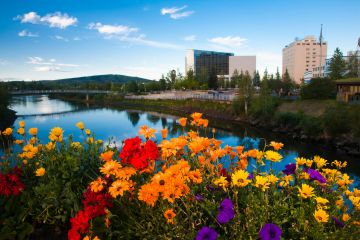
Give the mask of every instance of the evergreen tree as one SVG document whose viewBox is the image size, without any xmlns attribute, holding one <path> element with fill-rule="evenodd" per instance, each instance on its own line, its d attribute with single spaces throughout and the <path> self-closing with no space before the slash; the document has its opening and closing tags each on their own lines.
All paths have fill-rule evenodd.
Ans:
<svg viewBox="0 0 360 240">
<path fill-rule="evenodd" d="M 216 72 L 216 69 L 214 68 L 213 67 L 208 78 L 208 87 L 211 89 L 217 89 L 218 87 L 218 80 Z"/>
<path fill-rule="evenodd" d="M 166 79 L 167 83 L 170 87 L 170 88 L 174 87 L 176 81 L 177 75 L 176 71 L 174 70 L 172 70 L 168 72 Z"/>
<path fill-rule="evenodd" d="M 160 80 L 159 79 L 160 90 L 164 90 L 163 91 L 167 89 L 166 82 L 166 80 L 163 74 L 162 75 L 162 76 Z"/>
<path fill-rule="evenodd" d="M 277 81 L 281 80 L 281 77 L 279 72 L 279 68 L 277 66 L 276 79 Z"/>
<path fill-rule="evenodd" d="M 237 85 L 238 80 L 239 82 L 239 74 L 237 69 L 235 69 L 232 76 L 230 80 L 230 86 L 231 88 L 235 88 Z"/>
<path fill-rule="evenodd" d="M 287 94 L 295 87 L 295 83 L 294 82 L 291 78 L 288 72 L 288 70 L 287 68 L 283 76 L 283 86 L 282 88 L 284 93 Z"/>
<path fill-rule="evenodd" d="M 251 77 L 248 71 L 245 71 L 245 73 L 239 83 L 239 94 L 241 98 L 244 102 L 244 109 L 246 116 L 248 112 L 248 106 L 250 102 L 253 92 L 253 88 L 252 81 Z"/>
<path fill-rule="evenodd" d="M 341 79 L 346 69 L 346 64 L 342 53 L 339 48 L 336 48 L 334 52 L 334 54 L 331 60 L 329 68 L 330 72 L 329 76 L 331 80 Z"/>
<path fill-rule="evenodd" d="M 261 79 L 258 71 L 254 72 L 253 82 L 253 86 L 258 87 L 260 87 L 261 82 L 260 79 Z"/>
</svg>

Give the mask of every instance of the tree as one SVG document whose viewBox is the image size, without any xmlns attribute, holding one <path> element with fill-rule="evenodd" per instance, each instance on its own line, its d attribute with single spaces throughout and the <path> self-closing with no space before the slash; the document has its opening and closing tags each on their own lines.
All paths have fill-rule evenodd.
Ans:
<svg viewBox="0 0 360 240">
<path fill-rule="evenodd" d="M 237 69 L 235 69 L 232 76 L 230 80 L 230 86 L 231 88 L 235 88 L 236 87 L 238 82 L 239 82 L 239 77 L 240 77 Z"/>
<path fill-rule="evenodd" d="M 170 87 L 171 89 L 174 86 L 176 81 L 177 75 L 175 70 L 172 70 L 168 72 L 166 79 L 167 83 Z"/>
<path fill-rule="evenodd" d="M 334 99 L 336 95 L 336 85 L 333 80 L 325 78 L 314 78 L 312 79 L 311 79 L 310 83 L 302 86 L 300 93 L 302 99 Z"/>
<path fill-rule="evenodd" d="M 260 87 L 261 81 L 260 75 L 258 71 L 257 71 L 255 72 L 254 73 L 253 82 L 253 86 L 256 87 Z"/>
<path fill-rule="evenodd" d="M 196 73 L 198 80 L 199 83 L 202 88 L 207 88 L 208 86 L 208 79 L 207 70 L 205 66 L 202 66 L 200 69 L 200 73 Z"/>
<path fill-rule="evenodd" d="M 278 81 L 282 79 L 281 78 L 279 71 L 279 68 L 277 67 L 276 77 L 274 78 Z M 286 70 L 287 72 L 287 69 Z"/>
<path fill-rule="evenodd" d="M 130 81 L 127 85 L 126 83 L 126 88 L 127 92 L 136 93 L 137 93 L 139 89 L 138 84 L 134 81 Z"/>
<path fill-rule="evenodd" d="M 226 88 L 225 78 L 224 75 L 220 75 L 218 79 L 218 85 L 221 89 Z"/>
<path fill-rule="evenodd" d="M 333 56 L 331 59 L 329 68 L 330 72 L 329 76 L 331 80 L 341 79 L 346 69 L 346 64 L 342 53 L 339 48 L 336 48 Z"/>
<path fill-rule="evenodd" d="M 186 88 L 189 89 L 196 89 L 198 86 L 199 85 L 197 81 L 196 80 L 194 73 L 194 72 L 191 68 L 186 74 L 185 80 L 184 80 L 182 85 Z"/>
<path fill-rule="evenodd" d="M 346 66 L 347 72 L 346 77 L 350 78 L 355 77 L 360 77 L 360 62 L 359 60 L 360 56 L 357 50 L 356 52 L 352 53 L 350 53 L 348 57 L 347 68 Z"/>
<path fill-rule="evenodd" d="M 161 78 L 159 81 L 160 86 L 160 90 L 164 91 L 164 89 L 165 91 L 167 87 L 166 84 L 166 80 L 163 74 Z"/>
<path fill-rule="evenodd" d="M 282 88 L 284 93 L 287 94 L 294 88 L 295 84 L 293 80 L 291 78 L 288 72 L 288 70 L 287 68 L 283 76 L 283 86 Z"/>
<path fill-rule="evenodd" d="M 214 68 L 213 67 L 208 78 L 208 87 L 211 89 L 217 89 L 218 87 L 218 80 L 216 72 L 216 69 Z"/>
<path fill-rule="evenodd" d="M 239 94 L 242 99 L 243 99 L 244 103 L 244 109 L 246 116 L 248 112 L 248 106 L 251 99 L 253 93 L 253 89 L 252 80 L 250 75 L 248 71 L 246 71 L 242 79 L 240 80 L 239 85 Z"/>
</svg>

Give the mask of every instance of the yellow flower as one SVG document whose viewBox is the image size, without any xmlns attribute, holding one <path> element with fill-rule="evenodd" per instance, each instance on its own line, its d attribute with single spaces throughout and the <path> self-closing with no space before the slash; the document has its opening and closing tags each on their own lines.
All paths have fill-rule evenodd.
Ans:
<svg viewBox="0 0 360 240">
<path fill-rule="evenodd" d="M 26 160 L 24 160 L 22 161 L 24 165 L 27 165 L 28 163 L 28 161 Z"/>
<path fill-rule="evenodd" d="M 219 176 L 221 177 L 219 178 L 215 180 L 214 179 L 214 184 L 217 186 L 222 187 L 224 191 L 226 191 L 226 187 L 227 189 L 229 183 L 228 182 L 226 179 L 227 178 L 223 176 Z"/>
<path fill-rule="evenodd" d="M 21 128 L 24 128 L 25 126 L 25 122 L 23 121 L 19 121 L 19 123 L 18 123 Z"/>
<path fill-rule="evenodd" d="M 277 152 L 270 150 L 269 150 L 265 152 L 265 155 L 266 159 L 267 159 L 273 162 L 280 162 L 282 158 L 282 156 Z"/>
<path fill-rule="evenodd" d="M 63 138 L 63 129 L 59 127 L 56 127 L 52 128 L 50 133 L 49 135 L 49 139 L 52 141 L 62 142 Z"/>
<path fill-rule="evenodd" d="M 36 128 L 30 128 L 29 130 L 29 134 L 34 136 L 37 135 L 38 131 L 38 129 Z"/>
<path fill-rule="evenodd" d="M 309 169 L 312 165 L 313 161 L 311 160 L 306 160 L 305 166 L 306 165 Z"/>
<path fill-rule="evenodd" d="M 40 177 L 44 175 L 45 175 L 46 170 L 44 169 L 46 168 L 40 167 L 42 168 L 38 168 L 35 173 L 37 174 L 35 175 Z"/>
<path fill-rule="evenodd" d="M 306 184 L 302 184 L 302 188 L 300 189 L 299 187 L 299 193 L 301 197 L 306 199 L 311 197 L 314 196 L 314 192 L 313 194 L 314 188 Z"/>
<path fill-rule="evenodd" d="M 18 134 L 23 135 L 25 134 L 25 129 L 23 128 L 19 128 L 17 131 Z M 4 135 L 4 132 L 3 133 Z"/>
<path fill-rule="evenodd" d="M 108 177 L 111 175 L 115 175 L 118 170 L 122 167 L 120 163 L 116 161 L 112 160 L 105 162 L 105 164 L 101 167 L 100 168 L 100 172 Z"/>
<path fill-rule="evenodd" d="M 280 180 L 282 180 L 279 184 L 280 187 L 284 187 L 288 186 L 293 179 L 293 176 L 291 175 L 287 175 L 285 176 Z"/>
<path fill-rule="evenodd" d="M 90 143 L 94 143 L 94 138 L 92 137 L 88 137 L 86 140 L 86 142 L 90 144 Z"/>
<path fill-rule="evenodd" d="M 315 199 L 317 203 L 317 207 L 320 208 L 327 209 L 326 203 L 327 204 L 330 202 L 326 199 L 321 197 L 316 197 Z"/>
<path fill-rule="evenodd" d="M 349 199 L 352 203 L 356 210 L 360 210 L 360 197 L 350 196 L 349 195 Z"/>
<path fill-rule="evenodd" d="M 174 224 L 174 219 L 176 215 L 176 214 L 173 209 L 167 209 L 164 213 L 164 217 L 166 218 L 168 223 L 173 224 Z"/>
<path fill-rule="evenodd" d="M 328 222 L 329 216 L 323 209 L 317 209 L 319 210 L 315 210 L 314 216 L 316 221 L 320 223 L 321 222 L 325 223 Z"/>
<path fill-rule="evenodd" d="M 186 126 L 187 118 L 181 118 L 178 120 L 180 125 L 183 127 L 185 127 Z"/>
<path fill-rule="evenodd" d="M 268 180 L 268 181 L 270 184 L 274 184 L 279 180 L 275 175 L 271 174 L 267 176 Z"/>
<path fill-rule="evenodd" d="M 48 151 L 50 151 L 54 149 L 55 149 L 56 145 L 56 144 L 52 142 L 48 142 L 45 146 Z"/>
<path fill-rule="evenodd" d="M 90 129 L 86 129 L 85 132 L 87 135 L 90 135 L 91 133 Z"/>
<path fill-rule="evenodd" d="M 313 160 L 315 163 L 317 167 L 317 168 L 321 168 L 327 165 L 327 160 L 324 159 L 319 156 L 314 156 Z"/>
<path fill-rule="evenodd" d="M 339 199 L 335 201 L 335 206 L 336 204 L 337 208 L 341 208 L 343 206 L 344 202 L 342 197 L 339 198 Z"/>
<path fill-rule="evenodd" d="M 271 141 L 270 144 L 270 146 L 274 148 L 275 151 L 276 149 L 276 151 L 281 149 L 284 145 L 283 143 L 279 142 Z"/>
<path fill-rule="evenodd" d="M 342 162 L 341 162 L 337 160 L 334 161 L 330 164 L 333 165 L 334 165 L 338 168 L 345 168 L 347 166 L 347 162 L 346 161 Z"/>
<path fill-rule="evenodd" d="M 342 219 L 344 222 L 348 221 L 350 219 L 350 215 L 346 213 L 344 215 L 343 213 Z"/>
<path fill-rule="evenodd" d="M 248 179 L 249 173 L 241 169 L 242 170 L 238 170 L 231 175 L 232 183 L 233 186 L 238 187 L 244 187 L 248 185 L 248 184 L 252 181 Z"/>
<path fill-rule="evenodd" d="M 269 188 L 270 183 L 268 182 L 268 178 L 263 176 L 257 175 L 255 178 L 255 184 L 254 186 L 262 190 L 263 191 L 264 191 Z"/>
<path fill-rule="evenodd" d="M 80 130 L 83 130 L 85 127 L 83 122 L 77 122 L 76 125 Z"/>
<path fill-rule="evenodd" d="M 80 142 L 72 142 L 71 145 L 72 148 L 77 149 L 81 149 L 81 147 L 82 147 Z"/>
<path fill-rule="evenodd" d="M 14 143 L 18 145 L 22 144 L 24 141 L 25 140 L 15 140 Z"/>
<path fill-rule="evenodd" d="M 304 158 L 300 157 L 302 158 L 295 158 L 297 167 L 300 166 L 305 165 L 307 160 L 308 159 Z"/>
</svg>

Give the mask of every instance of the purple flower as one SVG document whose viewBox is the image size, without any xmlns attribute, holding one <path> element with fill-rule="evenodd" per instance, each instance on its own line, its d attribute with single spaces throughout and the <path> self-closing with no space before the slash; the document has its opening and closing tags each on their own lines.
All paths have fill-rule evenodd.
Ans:
<svg viewBox="0 0 360 240">
<path fill-rule="evenodd" d="M 221 224 L 225 224 L 229 222 L 230 220 L 234 218 L 235 214 L 234 210 L 233 209 L 233 205 L 231 199 L 225 198 L 221 203 L 219 208 L 218 210 L 217 221 Z"/>
<path fill-rule="evenodd" d="M 269 223 L 268 223 L 264 225 L 259 232 L 259 238 L 262 240 L 280 240 L 281 238 L 282 231 L 280 227 L 275 224 Z"/>
<path fill-rule="evenodd" d="M 199 201 L 203 201 L 203 196 L 200 194 L 196 194 L 195 197 L 196 200 Z"/>
<path fill-rule="evenodd" d="M 285 166 L 285 170 L 282 170 L 283 173 L 287 175 L 290 175 L 295 173 L 296 168 L 296 164 L 295 163 L 292 163 L 288 164 Z"/>
<path fill-rule="evenodd" d="M 345 224 L 335 217 L 333 215 L 332 220 L 334 220 L 336 226 L 340 228 L 342 228 L 346 225 Z"/>
<path fill-rule="evenodd" d="M 213 185 L 208 184 L 207 183 L 206 188 L 209 192 L 213 192 L 213 191 L 217 190 L 217 188 L 212 186 Z"/>
<path fill-rule="evenodd" d="M 216 231 L 213 229 L 209 227 L 205 226 L 206 227 L 201 228 L 198 232 L 195 239 L 198 240 L 216 240 L 218 235 Z"/>
<path fill-rule="evenodd" d="M 251 179 L 249 180 L 253 179 L 254 175 L 253 177 L 253 173 L 250 173 L 248 177 L 248 179 Z"/>
<path fill-rule="evenodd" d="M 310 176 L 311 181 L 312 180 L 316 180 L 321 183 L 326 183 L 326 179 L 316 170 L 310 168 L 306 170 L 303 171 L 307 172 Z"/>
</svg>

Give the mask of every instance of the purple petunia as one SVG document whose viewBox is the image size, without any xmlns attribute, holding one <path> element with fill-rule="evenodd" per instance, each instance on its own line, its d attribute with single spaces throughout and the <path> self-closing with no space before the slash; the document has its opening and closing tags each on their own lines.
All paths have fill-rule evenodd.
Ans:
<svg viewBox="0 0 360 240">
<path fill-rule="evenodd" d="M 196 194 L 195 197 L 196 201 L 203 201 L 203 196 L 200 194 Z"/>
<path fill-rule="evenodd" d="M 346 225 L 345 224 L 335 217 L 332 217 L 332 220 L 334 220 L 336 226 L 340 228 L 342 228 Z"/>
<path fill-rule="evenodd" d="M 310 168 L 303 171 L 307 172 L 309 175 L 311 180 L 316 180 L 321 183 L 326 183 L 326 179 L 316 170 Z"/>
<path fill-rule="evenodd" d="M 195 239 L 198 240 L 216 240 L 218 235 L 216 231 L 213 229 L 209 227 L 205 226 L 206 227 L 201 228 L 198 232 Z"/>
<path fill-rule="evenodd" d="M 262 240 L 280 240 L 281 238 L 282 231 L 280 227 L 275 224 L 269 223 L 268 223 L 264 225 L 259 232 L 259 238 Z"/>
<path fill-rule="evenodd" d="M 292 163 L 288 164 L 285 166 L 285 170 L 282 170 L 283 173 L 287 175 L 290 175 L 295 173 L 296 168 L 296 164 L 295 163 Z"/>
<path fill-rule="evenodd" d="M 253 173 L 250 173 L 248 177 L 248 179 L 251 179 L 249 180 L 253 179 L 254 175 L 253 177 Z"/>
<path fill-rule="evenodd" d="M 233 205 L 231 199 L 225 198 L 221 203 L 219 208 L 218 211 L 217 220 L 220 224 L 224 224 L 228 223 L 231 219 L 233 219 L 235 215 L 235 210 L 234 212 Z"/>
</svg>

